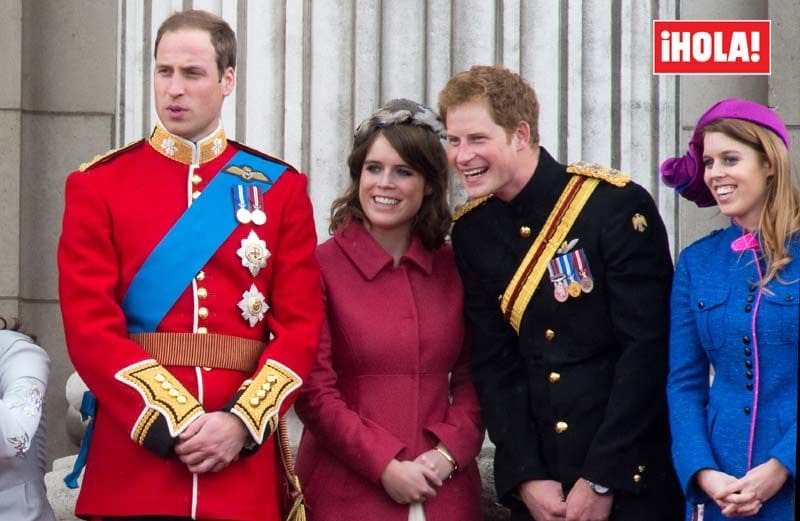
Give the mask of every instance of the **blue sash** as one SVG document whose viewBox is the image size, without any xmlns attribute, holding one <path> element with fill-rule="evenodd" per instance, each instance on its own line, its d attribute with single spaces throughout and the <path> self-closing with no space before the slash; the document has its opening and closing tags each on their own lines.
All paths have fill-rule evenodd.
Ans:
<svg viewBox="0 0 800 521">
<path fill-rule="evenodd" d="M 132 281 L 121 304 L 125 314 L 129 333 L 152 332 L 200 270 L 238 226 L 232 204 L 232 189 L 236 184 L 246 183 L 258 185 L 265 194 L 285 171 L 286 166 L 244 151 L 238 151 L 212 180 L 201 194 L 172 227 L 147 258 Z M 89 420 L 73 470 L 63 479 L 69 489 L 78 488 L 78 479 L 85 464 L 92 437 L 96 403 L 94 394 L 87 390 L 83 395 L 80 413 L 83 420 Z M 241 173 L 249 177 L 259 172 L 265 175 L 266 181 L 244 177 Z"/>
<path fill-rule="evenodd" d="M 238 184 L 246 183 L 259 186 L 265 194 L 286 169 L 285 165 L 257 156 L 245 151 L 238 151 L 211 181 L 201 194 L 176 222 L 146 259 L 133 279 L 121 303 L 127 322 L 128 333 L 153 332 L 196 275 L 238 226 L 232 203 L 232 188 Z M 260 172 L 266 176 L 267 181 L 260 181 L 252 178 L 248 180 L 226 171 L 231 168 L 238 171 Z"/>
</svg>

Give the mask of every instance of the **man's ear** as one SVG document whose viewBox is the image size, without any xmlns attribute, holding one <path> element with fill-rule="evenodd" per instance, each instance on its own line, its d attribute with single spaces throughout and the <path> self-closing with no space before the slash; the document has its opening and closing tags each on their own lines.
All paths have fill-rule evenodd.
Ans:
<svg viewBox="0 0 800 521">
<path fill-rule="evenodd" d="M 235 72 L 233 67 L 228 67 L 224 72 L 220 80 L 222 87 L 223 95 L 226 96 L 230 95 L 232 93 L 235 86 Z"/>
<path fill-rule="evenodd" d="M 512 140 L 519 149 L 527 147 L 530 141 L 531 131 L 529 123 L 525 121 L 520 121 L 515 129 L 512 134 Z"/>
</svg>

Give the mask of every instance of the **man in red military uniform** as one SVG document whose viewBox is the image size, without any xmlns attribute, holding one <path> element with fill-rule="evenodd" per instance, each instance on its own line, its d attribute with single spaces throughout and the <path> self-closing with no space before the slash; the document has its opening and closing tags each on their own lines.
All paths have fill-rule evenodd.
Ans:
<svg viewBox="0 0 800 521">
<path fill-rule="evenodd" d="M 155 46 L 154 98 L 160 122 L 150 137 L 96 159 L 68 177 L 63 229 L 59 245 L 60 296 L 68 349 L 72 361 L 98 402 L 76 515 L 92 520 L 181 519 L 263 521 L 280 519 L 280 461 L 272 434 L 313 364 L 323 313 L 315 254 L 316 240 L 305 177 L 289 165 L 227 139 L 219 121 L 224 98 L 234 90 L 236 37 L 224 20 L 202 11 L 186 11 L 169 17 L 158 31 Z"/>
</svg>

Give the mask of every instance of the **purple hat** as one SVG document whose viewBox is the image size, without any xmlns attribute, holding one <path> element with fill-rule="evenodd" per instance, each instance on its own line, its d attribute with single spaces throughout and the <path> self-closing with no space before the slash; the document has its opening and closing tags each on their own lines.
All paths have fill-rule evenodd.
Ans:
<svg viewBox="0 0 800 521">
<path fill-rule="evenodd" d="M 714 206 L 716 202 L 704 181 L 703 146 L 702 128 L 714 121 L 725 118 L 746 120 L 771 130 L 780 137 L 788 149 L 790 145 L 790 137 L 784 124 L 776 113 L 764 105 L 745 99 L 730 98 L 719 101 L 709 108 L 698 120 L 688 146 L 688 151 L 684 156 L 667 158 L 660 166 L 661 179 L 667 185 L 673 188 L 685 198 L 693 202 L 699 207 Z"/>
</svg>

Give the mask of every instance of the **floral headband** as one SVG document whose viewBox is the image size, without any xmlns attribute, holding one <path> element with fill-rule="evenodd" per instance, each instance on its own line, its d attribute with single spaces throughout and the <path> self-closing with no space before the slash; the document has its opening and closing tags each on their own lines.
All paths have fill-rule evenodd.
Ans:
<svg viewBox="0 0 800 521">
<path fill-rule="evenodd" d="M 354 141 L 360 142 L 380 129 L 400 124 L 409 124 L 422 127 L 434 133 L 442 140 L 446 139 L 445 127 L 437 114 L 427 106 L 407 99 L 399 98 L 388 102 L 382 107 L 361 122 L 356 128 L 354 134 Z"/>
</svg>

